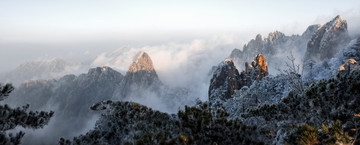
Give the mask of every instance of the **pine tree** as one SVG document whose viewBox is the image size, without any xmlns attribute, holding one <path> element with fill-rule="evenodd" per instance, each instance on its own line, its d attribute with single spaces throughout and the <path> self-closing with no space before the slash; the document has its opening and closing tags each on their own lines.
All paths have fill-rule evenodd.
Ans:
<svg viewBox="0 0 360 145">
<path fill-rule="evenodd" d="M 29 128 L 36 129 L 41 128 L 48 124 L 49 120 L 53 116 L 54 112 L 53 111 L 47 112 L 42 111 L 38 112 L 28 111 L 29 105 L 27 104 L 26 106 L 14 108 L 9 107 L 7 104 L 3 104 L 5 105 L 0 105 L 0 144 L 6 145 L 10 144 L 20 144 L 21 140 L 25 133 L 21 131 L 17 133 L 14 135 L 11 133 L 6 133 L 6 131 L 13 129 L 18 126 L 21 126 L 25 128 Z M 7 84 L 3 87 L 0 83 L 0 101 L 6 99 L 9 95 L 14 89 L 14 88 L 11 84 Z"/>
</svg>

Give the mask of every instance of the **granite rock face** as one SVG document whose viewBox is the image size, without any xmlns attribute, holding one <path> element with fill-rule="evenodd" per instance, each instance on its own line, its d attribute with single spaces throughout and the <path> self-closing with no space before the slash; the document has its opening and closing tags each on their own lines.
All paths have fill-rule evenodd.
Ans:
<svg viewBox="0 0 360 145">
<path fill-rule="evenodd" d="M 239 73 L 234 64 L 234 61 L 230 59 L 226 59 L 226 60 L 219 64 L 215 71 L 211 80 L 210 81 L 209 92 L 208 90 L 209 98 L 209 102 L 213 102 L 218 99 L 223 100 L 229 99 L 235 92 L 235 91 L 240 89 L 244 86 L 250 86 L 253 81 L 261 79 L 269 75 L 267 64 L 267 62 L 264 56 L 259 53 L 251 63 L 245 62 L 245 71 Z"/>
<path fill-rule="evenodd" d="M 347 24 L 346 20 L 343 20 L 339 15 L 332 19 L 332 20 L 321 27 L 313 34 L 310 40 L 307 44 L 307 49 L 304 60 L 307 61 L 311 60 L 317 62 L 321 61 L 325 59 L 329 59 L 333 57 L 338 51 L 340 48 L 345 46 L 350 40 L 350 39 L 347 28 Z"/>
<path fill-rule="evenodd" d="M 210 81 L 209 91 L 208 92 L 210 101 L 218 99 L 224 100 L 230 98 L 233 93 L 234 95 L 235 90 L 239 90 L 243 85 L 240 80 L 240 76 L 238 70 L 235 68 L 233 60 L 227 59 L 226 60 L 219 64 L 213 75 L 212 79 Z"/>
<path fill-rule="evenodd" d="M 147 53 L 145 52 L 138 52 L 134 57 L 132 63 L 131 63 L 127 72 L 120 84 L 115 95 L 121 98 L 124 98 L 133 96 L 137 96 L 142 95 L 137 92 L 140 92 L 144 90 L 155 91 L 153 92 L 159 91 L 159 89 L 162 85 L 162 84 L 155 70 L 151 59 Z"/>
<path fill-rule="evenodd" d="M 256 55 L 255 59 L 253 62 L 252 61 L 251 68 L 247 68 L 248 71 L 249 69 L 249 75 L 252 75 L 253 80 L 254 79 L 256 78 L 261 79 L 266 76 L 269 75 L 267 64 L 267 62 L 265 58 L 262 54 L 258 54 L 259 55 Z"/>
<path fill-rule="evenodd" d="M 318 29 L 322 27 L 321 26 L 320 24 L 316 24 L 312 25 L 308 26 L 308 27 L 305 31 L 301 36 L 304 37 L 311 38 L 314 33 L 317 32 Z"/>
<path fill-rule="evenodd" d="M 245 70 L 243 65 L 245 62 L 249 62 L 253 60 L 253 57 L 257 55 L 257 54 L 261 54 L 267 58 L 269 62 L 271 62 L 273 67 L 284 65 L 284 59 L 286 59 L 286 56 L 292 53 L 299 55 L 304 56 L 306 49 L 306 45 L 307 43 L 320 26 L 321 25 L 310 25 L 307 29 L 302 35 L 292 35 L 288 36 L 283 33 L 279 31 L 272 32 L 268 34 L 268 36 L 264 38 L 263 36 L 259 34 L 253 39 L 243 46 L 242 50 L 240 49 L 234 49 L 230 54 L 229 58 L 234 60 L 235 66 L 240 70 Z"/>
</svg>

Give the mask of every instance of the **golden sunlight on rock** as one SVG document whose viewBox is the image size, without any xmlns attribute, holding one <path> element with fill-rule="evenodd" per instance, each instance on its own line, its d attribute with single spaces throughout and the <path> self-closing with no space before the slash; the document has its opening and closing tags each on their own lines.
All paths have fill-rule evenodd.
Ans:
<svg viewBox="0 0 360 145">
<path fill-rule="evenodd" d="M 148 54 L 145 52 L 140 52 L 134 57 L 133 61 L 130 66 L 128 72 L 132 72 L 145 71 L 154 71 L 154 69 L 152 61 Z"/>
<path fill-rule="evenodd" d="M 359 65 L 358 65 L 356 60 L 352 59 L 347 60 L 344 64 L 342 64 L 339 69 L 341 71 L 350 70 L 352 66 L 354 69 L 358 69 L 359 67 Z"/>
</svg>

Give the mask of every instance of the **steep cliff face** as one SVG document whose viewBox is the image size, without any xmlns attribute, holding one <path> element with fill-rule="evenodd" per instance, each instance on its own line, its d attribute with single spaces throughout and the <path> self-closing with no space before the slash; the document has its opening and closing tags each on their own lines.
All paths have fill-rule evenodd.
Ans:
<svg viewBox="0 0 360 145">
<path fill-rule="evenodd" d="M 308 26 L 308 27 L 305 31 L 301 36 L 307 38 L 311 39 L 310 38 L 315 34 L 316 31 L 317 33 L 318 29 L 322 26 L 319 24 L 316 24 L 312 25 Z"/>
<path fill-rule="evenodd" d="M 233 95 L 235 90 L 239 90 L 242 86 L 240 79 L 239 71 L 235 68 L 233 60 L 227 59 L 226 60 L 219 64 L 213 75 L 212 79 L 210 81 L 209 92 L 208 90 L 209 98 L 210 102 L 211 102 L 217 99 L 224 100 L 230 98 L 231 98 L 232 93 Z"/>
<path fill-rule="evenodd" d="M 223 101 L 227 99 L 231 98 L 235 91 L 240 89 L 244 86 L 250 86 L 255 80 L 259 80 L 269 75 L 267 64 L 267 62 L 264 56 L 258 53 L 250 65 L 247 61 L 245 64 L 245 71 L 239 73 L 234 64 L 233 60 L 227 59 L 223 62 L 219 64 L 215 71 L 211 80 L 210 79 L 210 84 L 208 93 L 210 102 L 214 102 L 216 100 L 221 100 Z"/>
<path fill-rule="evenodd" d="M 268 69 L 267 62 L 265 58 L 262 54 L 259 54 L 255 56 L 255 57 L 251 64 L 250 64 L 247 62 L 245 62 L 245 70 L 240 73 L 240 77 L 241 83 L 242 84 L 245 86 L 249 86 L 251 85 L 253 81 L 262 79 L 263 78 L 269 75 Z"/>
<path fill-rule="evenodd" d="M 335 53 L 337 53 L 340 47 L 343 47 L 350 41 L 347 29 L 347 24 L 346 20 L 344 20 L 338 15 L 332 20 L 324 25 L 315 32 L 312 36 L 310 40 L 307 44 L 307 50 L 305 56 L 305 61 L 312 60 L 316 62 L 322 61 L 322 60 L 331 58 L 333 57 Z"/>
<path fill-rule="evenodd" d="M 305 64 L 306 70 L 303 76 L 305 80 L 313 79 L 317 80 L 324 79 L 328 79 L 332 77 L 336 77 L 334 76 L 338 74 L 338 72 L 344 73 L 343 72 L 349 73 L 349 69 L 350 71 L 357 69 L 357 64 L 359 63 L 360 59 L 360 37 L 352 40 L 347 46 L 342 48 L 330 59 L 326 59 L 322 61 L 318 62 L 312 61 L 312 63 L 306 62 L 309 64 Z M 343 71 L 343 69 L 348 70 L 348 71 Z M 341 68 L 339 67 L 344 66 Z M 350 69 L 349 68 L 350 65 Z"/>
<path fill-rule="evenodd" d="M 123 80 L 122 80 L 116 93 L 117 93 L 116 96 L 123 98 L 133 96 L 138 96 L 142 94 L 138 93 L 147 90 L 157 92 L 162 85 L 155 70 L 151 59 L 147 53 L 143 52 L 140 52 L 135 55 Z"/>
</svg>

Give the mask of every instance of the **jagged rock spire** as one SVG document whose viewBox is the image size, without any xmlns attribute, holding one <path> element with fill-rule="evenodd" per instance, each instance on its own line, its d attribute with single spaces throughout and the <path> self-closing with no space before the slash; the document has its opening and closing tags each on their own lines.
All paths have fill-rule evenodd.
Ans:
<svg viewBox="0 0 360 145">
<path fill-rule="evenodd" d="M 131 64 L 129 67 L 128 72 L 132 72 L 145 71 L 150 72 L 155 70 L 151 59 L 147 53 L 145 52 L 140 51 L 135 55 Z"/>
<path fill-rule="evenodd" d="M 257 54 L 259 55 L 256 55 L 255 59 L 252 63 L 252 69 L 253 67 L 255 72 L 256 71 L 254 75 L 258 78 L 260 79 L 268 75 L 269 74 L 268 71 L 267 62 L 265 58 L 262 54 Z"/>
<path fill-rule="evenodd" d="M 208 93 L 209 97 L 209 101 L 216 104 L 217 100 L 225 100 L 231 98 L 235 91 L 240 89 L 244 86 L 250 86 L 253 81 L 263 78 L 269 74 L 267 64 L 265 57 L 261 54 L 257 54 L 253 62 L 250 65 L 247 61 L 245 64 L 245 70 L 240 75 L 234 64 L 234 61 L 230 59 L 227 59 L 219 64 L 214 72 L 212 77 L 210 81 L 210 84 Z"/>
<path fill-rule="evenodd" d="M 134 96 L 141 95 L 136 93 L 136 92 L 140 92 L 144 90 L 157 91 L 162 84 L 158 77 L 158 76 L 155 70 L 151 59 L 149 55 L 145 52 L 142 52 L 142 51 L 137 53 L 134 57 L 132 62 L 129 67 L 128 71 L 120 84 L 119 89 L 115 92 L 115 96 L 117 96 L 121 98 Z"/>
<path fill-rule="evenodd" d="M 208 90 L 209 98 L 210 102 L 213 102 L 218 99 L 224 100 L 230 98 L 231 96 L 235 91 L 235 90 L 239 90 L 242 86 L 240 83 L 239 73 L 237 69 L 235 68 L 233 60 L 229 59 L 226 59 L 218 65 L 215 71 L 211 80 L 210 81 L 209 92 Z"/>
</svg>

